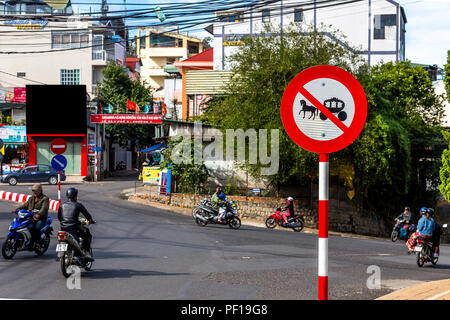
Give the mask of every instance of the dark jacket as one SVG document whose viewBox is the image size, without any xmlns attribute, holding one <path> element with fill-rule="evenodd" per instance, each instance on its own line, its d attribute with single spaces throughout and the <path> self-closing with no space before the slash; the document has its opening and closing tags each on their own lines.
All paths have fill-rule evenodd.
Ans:
<svg viewBox="0 0 450 320">
<path fill-rule="evenodd" d="M 288 211 L 290 217 L 294 217 L 295 216 L 294 205 L 292 201 L 291 201 L 289 205 L 284 208 Z"/>
<path fill-rule="evenodd" d="M 87 210 L 82 204 L 78 202 L 73 200 L 69 200 L 61 204 L 58 211 L 58 219 L 61 225 L 61 228 L 67 230 L 74 229 L 78 228 L 81 224 L 78 219 L 79 219 L 80 212 L 89 222 L 93 223 L 93 218 Z"/>
<path fill-rule="evenodd" d="M 41 220 L 46 221 L 48 216 L 49 204 L 49 198 L 42 194 L 36 199 L 35 199 L 34 195 L 30 197 L 27 201 L 17 208 L 17 210 L 23 210 L 21 209 L 27 210 L 31 212 L 35 209 L 39 210 L 39 212 L 35 213 L 40 216 L 38 220 Z"/>
</svg>

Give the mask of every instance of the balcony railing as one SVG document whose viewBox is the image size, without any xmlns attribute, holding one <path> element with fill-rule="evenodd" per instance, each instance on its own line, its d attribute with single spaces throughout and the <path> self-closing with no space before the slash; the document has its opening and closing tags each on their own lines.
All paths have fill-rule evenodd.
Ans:
<svg viewBox="0 0 450 320">
<path fill-rule="evenodd" d="M 92 54 L 92 60 L 96 61 L 100 61 L 107 62 L 110 60 L 114 60 L 114 55 L 111 53 L 105 50 L 93 51 Z"/>
</svg>

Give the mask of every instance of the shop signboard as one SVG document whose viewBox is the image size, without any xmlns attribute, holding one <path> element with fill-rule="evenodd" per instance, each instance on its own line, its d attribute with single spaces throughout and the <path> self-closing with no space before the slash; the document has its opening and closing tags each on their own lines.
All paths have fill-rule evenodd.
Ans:
<svg viewBox="0 0 450 320">
<path fill-rule="evenodd" d="M 155 185 L 159 185 L 161 176 L 161 171 L 160 167 L 156 166 L 152 167 L 148 166 L 144 166 L 143 169 L 142 175 L 143 183 L 151 184 Z"/>
<path fill-rule="evenodd" d="M 26 103 L 26 88 L 24 87 L 15 87 L 14 90 L 14 97 L 12 101 L 12 102 L 19 103 Z"/>
<path fill-rule="evenodd" d="M 0 127 L 0 139 L 2 139 L 5 144 L 16 143 L 25 143 L 27 142 L 26 131 L 26 126 L 2 126 L 4 127 Z"/>
<path fill-rule="evenodd" d="M 161 170 L 161 177 L 159 182 L 160 190 L 160 194 L 163 195 L 168 195 L 170 194 L 171 178 L 171 169 L 166 169 L 168 168 Z"/>
<path fill-rule="evenodd" d="M 161 124 L 162 120 L 162 115 L 134 114 L 110 114 L 112 115 L 104 114 L 91 114 L 91 123 L 106 123 L 115 124 L 119 123 L 140 124 Z"/>
</svg>

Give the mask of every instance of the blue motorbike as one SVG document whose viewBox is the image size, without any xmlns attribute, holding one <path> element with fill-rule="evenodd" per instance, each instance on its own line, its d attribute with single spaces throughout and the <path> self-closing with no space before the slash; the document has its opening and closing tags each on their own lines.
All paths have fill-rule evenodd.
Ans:
<svg viewBox="0 0 450 320">
<path fill-rule="evenodd" d="M 17 251 L 25 251 L 23 250 L 33 251 L 38 255 L 43 255 L 48 249 L 50 242 L 50 235 L 52 235 L 53 228 L 51 226 L 53 217 L 49 216 L 43 229 L 41 229 L 39 239 L 39 249 L 31 241 L 31 233 L 30 228 L 35 221 L 33 217 L 35 213 L 24 210 L 18 210 L 16 213 L 18 218 L 14 218 L 9 228 L 9 232 L 5 240 L 2 245 L 2 254 L 5 259 L 12 259 Z"/>
</svg>

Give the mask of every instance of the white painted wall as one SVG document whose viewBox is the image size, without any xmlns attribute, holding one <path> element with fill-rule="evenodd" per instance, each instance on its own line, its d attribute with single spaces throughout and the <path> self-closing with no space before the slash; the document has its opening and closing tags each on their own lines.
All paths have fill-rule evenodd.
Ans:
<svg viewBox="0 0 450 320">
<path fill-rule="evenodd" d="M 400 41 L 401 23 L 399 23 L 399 33 L 397 37 L 397 27 L 386 27 L 385 39 L 374 39 L 374 16 L 380 14 L 396 14 L 399 22 L 403 20 L 400 8 L 393 0 L 369 0 L 314 10 L 313 5 L 305 6 L 302 0 L 281 0 L 271 5 L 252 10 L 248 9 L 242 14 L 244 18 L 241 22 L 215 22 L 214 27 L 214 70 L 226 70 L 230 68 L 227 58 L 239 47 L 235 46 L 223 46 L 223 35 L 229 35 L 233 34 L 240 35 L 259 34 L 263 27 L 261 10 L 269 8 L 271 12 L 270 23 L 284 28 L 291 23 L 310 25 L 314 24 L 314 15 L 316 11 L 316 19 L 317 25 L 323 24 L 339 30 L 346 36 L 346 40 L 353 47 L 364 52 L 368 51 L 370 41 L 371 57 L 371 66 L 381 61 L 397 61 L 397 53 L 401 48 L 400 42 L 397 46 L 397 39 Z M 294 22 L 294 8 L 304 8 L 304 22 Z M 364 58 L 368 60 L 368 55 L 363 53 Z M 386 52 L 393 52 L 391 55 Z"/>
</svg>

